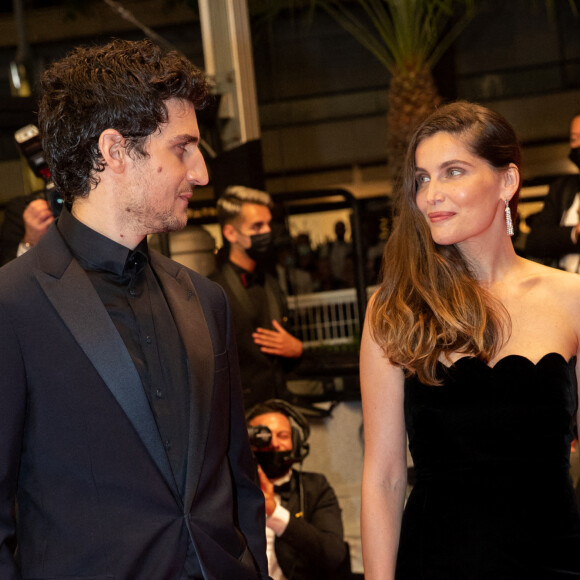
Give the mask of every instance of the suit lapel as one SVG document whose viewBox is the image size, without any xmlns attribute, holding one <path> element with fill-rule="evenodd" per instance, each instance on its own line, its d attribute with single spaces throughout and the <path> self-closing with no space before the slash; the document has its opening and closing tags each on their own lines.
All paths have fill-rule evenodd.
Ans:
<svg viewBox="0 0 580 580">
<path fill-rule="evenodd" d="M 133 425 L 159 469 L 169 484 L 175 496 L 179 497 L 169 462 L 137 371 L 121 338 L 85 272 L 71 255 L 55 227 L 45 236 L 46 242 L 38 245 L 39 267 L 35 274 L 42 289 Z"/>
<path fill-rule="evenodd" d="M 185 268 L 152 252 L 151 259 L 176 324 L 187 355 L 190 393 L 189 436 L 187 471 L 184 499 L 185 510 L 189 511 L 194 498 L 201 472 L 210 423 L 214 373 L 214 355 L 210 333 L 206 321 L 195 287 Z"/>
</svg>

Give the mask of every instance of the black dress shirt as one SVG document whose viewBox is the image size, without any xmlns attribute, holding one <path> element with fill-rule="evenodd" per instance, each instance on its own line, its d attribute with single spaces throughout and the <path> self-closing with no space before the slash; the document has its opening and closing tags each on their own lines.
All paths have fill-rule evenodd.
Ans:
<svg viewBox="0 0 580 580">
<path fill-rule="evenodd" d="M 100 234 L 81 223 L 64 209 L 58 221 L 58 228 L 74 256 L 87 274 L 124 342 L 138 372 L 156 420 L 179 489 L 183 497 L 187 464 L 189 424 L 189 402 L 188 369 L 185 349 L 158 279 L 150 264 L 146 238 L 133 251 Z"/>
</svg>

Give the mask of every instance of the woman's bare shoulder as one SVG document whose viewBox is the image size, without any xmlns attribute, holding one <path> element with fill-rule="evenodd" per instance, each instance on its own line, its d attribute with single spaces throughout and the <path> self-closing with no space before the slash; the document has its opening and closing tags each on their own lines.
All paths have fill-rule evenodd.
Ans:
<svg viewBox="0 0 580 580">
<path fill-rule="evenodd" d="M 523 294 L 528 293 L 532 294 L 534 298 L 547 301 L 547 305 L 552 304 L 556 305 L 556 301 L 561 305 L 566 305 L 566 307 L 580 310 L 580 275 L 545 266 L 534 262 L 526 261 L 527 263 L 520 281 Z"/>
<path fill-rule="evenodd" d="M 547 284 L 561 284 L 580 285 L 580 275 L 544 265 L 528 260 L 522 260 L 523 268 L 523 278 L 535 279 Z"/>
</svg>

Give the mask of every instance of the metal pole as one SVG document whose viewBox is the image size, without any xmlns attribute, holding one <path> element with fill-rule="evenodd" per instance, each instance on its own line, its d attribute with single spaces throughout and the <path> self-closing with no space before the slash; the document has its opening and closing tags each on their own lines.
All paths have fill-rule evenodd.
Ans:
<svg viewBox="0 0 580 580">
<path fill-rule="evenodd" d="M 260 138 L 260 128 L 248 9 L 246 0 L 198 0 L 206 73 L 214 78 L 217 93 L 222 95 L 219 114 L 220 118 L 228 120 L 221 135 L 225 151 Z"/>
</svg>

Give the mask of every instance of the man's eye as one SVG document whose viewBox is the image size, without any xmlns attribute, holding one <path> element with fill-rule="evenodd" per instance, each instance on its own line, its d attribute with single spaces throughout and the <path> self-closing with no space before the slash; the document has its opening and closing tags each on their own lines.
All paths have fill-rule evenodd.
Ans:
<svg viewBox="0 0 580 580">
<path fill-rule="evenodd" d="M 186 142 L 178 144 L 176 146 L 177 151 L 181 154 L 182 154 L 189 150 L 188 149 L 190 144 L 189 142 Z"/>
</svg>

